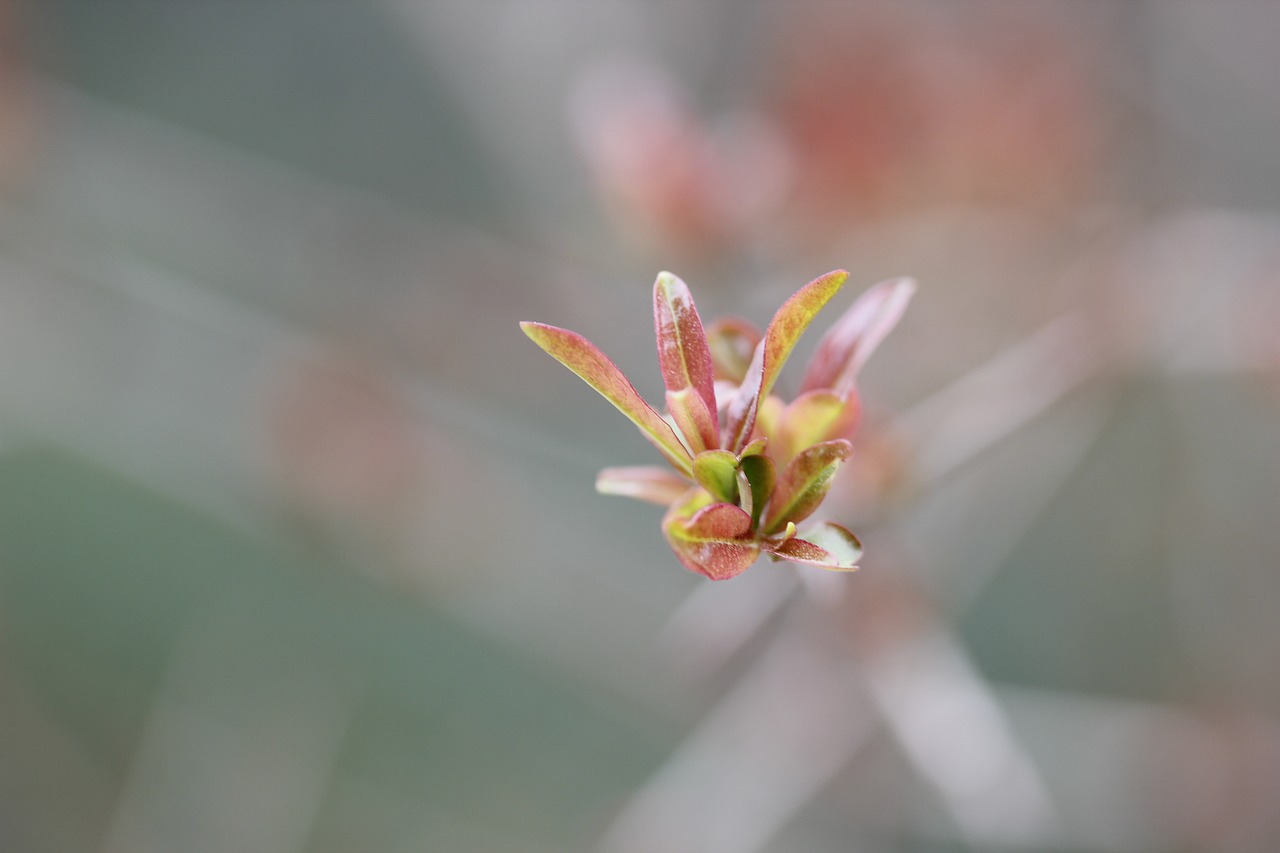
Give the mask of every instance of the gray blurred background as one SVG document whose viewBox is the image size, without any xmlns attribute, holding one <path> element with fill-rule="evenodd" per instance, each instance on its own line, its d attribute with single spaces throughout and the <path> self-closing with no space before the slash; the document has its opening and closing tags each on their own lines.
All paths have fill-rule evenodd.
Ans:
<svg viewBox="0 0 1280 853">
<path fill-rule="evenodd" d="M 911 2 L 551 0 L 0 0 L 0 851 L 602 851 L 608 853 L 1067 851 L 1275 851 L 1280 845 L 1280 7 L 1260 0 L 915 0 Z M 846 576 L 765 560 L 733 582 L 709 583 L 681 568 L 660 536 L 660 509 L 593 493 L 597 468 L 657 460 L 628 422 L 518 333 L 521 318 L 574 328 L 609 352 L 650 400 L 660 400 L 649 299 L 655 273 L 670 268 L 690 283 L 704 318 L 738 313 L 759 324 L 798 286 L 836 266 L 853 273 L 819 332 L 864 288 L 891 275 L 915 275 L 921 287 L 904 320 L 863 373 L 864 422 L 826 513 L 864 536 L 862 571 Z"/>
</svg>

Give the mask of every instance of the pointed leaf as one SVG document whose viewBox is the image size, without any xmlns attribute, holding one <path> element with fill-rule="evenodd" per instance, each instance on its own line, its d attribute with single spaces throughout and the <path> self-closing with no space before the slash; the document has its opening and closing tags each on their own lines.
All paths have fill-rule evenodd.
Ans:
<svg viewBox="0 0 1280 853">
<path fill-rule="evenodd" d="M 719 430 L 716 412 L 713 363 L 706 336 L 692 297 L 685 283 L 673 274 L 664 271 L 658 275 L 654 288 L 654 317 L 659 363 L 666 389 L 669 408 L 678 426 L 694 452 L 719 447 Z"/>
<path fill-rule="evenodd" d="M 753 325 L 740 317 L 718 318 L 707 328 L 706 333 L 713 365 L 715 379 L 729 381 L 736 385 L 743 381 L 755 349 L 764 335 Z"/>
<path fill-rule="evenodd" d="M 760 399 L 757 393 L 747 393 L 747 388 L 758 388 L 760 369 L 760 359 L 754 359 L 743 384 L 728 405 L 722 443 L 728 449 L 738 453 L 750 441 L 755 425 Z M 762 341 L 756 352 L 760 355 L 764 345 Z"/>
<path fill-rule="evenodd" d="M 771 434 L 775 435 L 774 454 L 779 464 L 785 464 L 797 453 L 807 447 L 837 438 L 845 438 L 853 431 L 861 407 L 856 392 L 845 398 L 827 390 L 815 390 L 803 394 L 786 407 L 777 419 L 777 423 Z M 763 411 L 759 417 L 763 421 Z"/>
<path fill-rule="evenodd" d="M 801 387 L 802 391 L 824 388 L 834 390 L 843 397 L 852 388 L 861 367 L 900 319 L 917 286 L 913 279 L 899 278 L 879 283 L 863 293 L 822 339 L 809 365 Z"/>
<path fill-rule="evenodd" d="M 614 363 L 589 341 L 577 333 L 544 324 L 525 321 L 520 324 L 522 329 L 537 345 L 580 377 L 631 420 L 672 465 L 686 474 L 691 474 L 691 457 L 669 424 L 647 404 Z"/>
<path fill-rule="evenodd" d="M 776 469 L 773 460 L 765 455 L 752 455 L 742 457 L 739 463 L 741 470 L 749 484 L 752 507 L 751 511 L 753 528 L 758 526 L 762 514 L 773 492 L 776 478 Z"/>
<path fill-rule="evenodd" d="M 809 447 L 797 454 L 787 466 L 778 481 L 763 527 L 764 535 L 772 535 L 789 521 L 798 522 L 809 516 L 821 503 L 830 487 L 831 481 L 840 464 L 851 454 L 852 447 L 847 440 L 834 440 Z"/>
<path fill-rule="evenodd" d="M 857 562 L 862 554 L 862 545 L 853 533 L 842 526 L 829 522 L 825 522 L 807 531 L 802 536 L 790 538 L 780 542 L 764 541 L 761 548 L 776 556 L 794 562 L 816 565 L 830 570 L 849 571 L 858 569 Z"/>
<path fill-rule="evenodd" d="M 690 484 L 688 480 L 673 473 L 667 469 L 651 466 L 606 467 L 597 474 L 596 489 L 601 494 L 624 496 L 663 506 L 669 506 L 689 490 Z"/>
<path fill-rule="evenodd" d="M 701 506 L 709 497 L 705 491 L 699 490 L 683 503 L 672 507 L 663 521 L 663 530 L 669 544 L 678 558 L 686 568 L 714 580 L 728 579 L 742 572 L 756 560 L 759 554 L 759 545 L 750 537 L 751 517 L 737 506 L 725 503 L 713 503 Z"/>
<path fill-rule="evenodd" d="M 760 437 L 750 442 L 747 446 L 743 448 L 739 456 L 741 458 L 765 453 L 768 441 L 766 437 Z"/>
<path fill-rule="evenodd" d="M 708 450 L 700 453 L 693 459 L 693 473 L 695 480 L 717 500 L 728 503 L 737 503 L 738 493 L 736 476 L 738 463 L 737 457 L 728 451 L 722 450 Z"/>
<path fill-rule="evenodd" d="M 726 426 L 730 442 L 723 445 L 736 452 L 750 439 L 759 400 L 768 396 L 782 368 L 798 340 L 818 312 L 842 287 L 848 276 L 845 270 L 835 270 L 812 281 L 787 300 L 774 316 L 760 344 L 756 349 L 738 394 L 729 405 Z"/>
<path fill-rule="evenodd" d="M 703 400 L 694 388 L 690 387 L 677 391 L 667 391 L 665 396 L 670 418 L 695 455 L 703 450 L 717 448 L 719 440 L 718 420 L 714 411 L 707 408 Z"/>
</svg>

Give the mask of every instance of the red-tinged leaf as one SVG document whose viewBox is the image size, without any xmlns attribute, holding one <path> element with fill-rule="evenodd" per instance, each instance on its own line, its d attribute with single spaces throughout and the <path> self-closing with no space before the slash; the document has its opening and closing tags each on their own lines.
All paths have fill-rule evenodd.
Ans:
<svg viewBox="0 0 1280 853">
<path fill-rule="evenodd" d="M 784 470 L 778 481 L 762 528 L 765 535 L 771 535 L 789 522 L 798 522 L 809 516 L 821 503 L 830 487 L 831 481 L 840 464 L 851 454 L 852 447 L 847 440 L 834 440 L 808 447 L 795 456 Z"/>
<path fill-rule="evenodd" d="M 829 440 L 848 437 L 856 424 L 861 406 L 856 393 L 845 398 L 827 390 L 815 390 L 803 394 L 786 407 L 779 417 L 772 433 L 775 437 L 773 453 L 778 463 L 784 465 L 804 448 Z M 764 420 L 763 411 L 757 423 Z"/>
<path fill-rule="evenodd" d="M 858 569 L 857 562 L 863 553 L 861 543 L 852 532 L 837 524 L 827 522 L 805 532 L 802 536 L 789 538 L 781 542 L 766 540 L 762 543 L 762 549 L 775 556 L 794 562 L 815 565 L 826 569 L 840 571 L 852 571 Z"/>
<path fill-rule="evenodd" d="M 841 288 L 847 279 L 848 273 L 843 270 L 835 270 L 812 281 L 788 299 L 773 317 L 765 334 L 762 378 L 758 394 L 762 398 L 767 396 L 796 343 L 816 315 Z"/>
<path fill-rule="evenodd" d="M 736 455 L 724 450 L 707 450 L 695 455 L 693 462 L 693 474 L 695 481 L 705 489 L 718 501 L 729 503 L 736 503 L 738 499 L 736 477 L 738 462 Z"/>
<path fill-rule="evenodd" d="M 663 506 L 669 506 L 691 488 L 689 481 L 664 468 L 649 466 L 606 467 L 597 474 L 596 489 L 601 494 L 625 496 Z"/>
<path fill-rule="evenodd" d="M 740 384 L 745 376 L 755 349 L 763 336 L 755 326 L 740 317 L 719 318 L 708 326 L 706 332 L 714 370 L 715 379 Z"/>
<path fill-rule="evenodd" d="M 756 349 L 738 394 L 730 404 L 727 413 L 727 432 L 733 443 L 724 445 L 736 452 L 750 439 L 760 398 L 767 397 L 796 343 L 818 312 L 842 287 L 848 276 L 845 270 L 836 270 L 818 278 L 803 287 L 785 302 L 772 319 L 762 341 Z"/>
<path fill-rule="evenodd" d="M 817 389 L 831 389 L 844 396 L 851 389 L 862 366 L 900 319 L 916 288 L 915 282 L 907 277 L 880 282 L 862 294 L 821 340 L 809 365 L 801 387 L 802 392 Z"/>
<path fill-rule="evenodd" d="M 761 356 L 764 345 L 762 341 L 756 351 L 757 355 L 753 360 L 743 383 L 729 403 L 726 412 L 725 427 L 723 431 L 722 445 L 735 452 L 740 452 L 749 441 L 754 429 L 760 401 L 759 395 L 753 391 L 747 391 L 759 387 Z"/>
<path fill-rule="evenodd" d="M 748 483 L 751 500 L 751 512 L 753 528 L 758 526 L 762 514 L 774 490 L 776 478 L 775 464 L 769 456 L 757 454 L 742 457 L 739 463 L 740 469 Z"/>
<path fill-rule="evenodd" d="M 706 492 L 699 494 L 693 495 L 682 504 L 673 507 L 663 522 L 664 533 L 673 551 L 686 568 L 714 580 L 723 580 L 736 576 L 754 563 L 759 554 L 759 545 L 750 537 L 751 517 L 737 506 L 725 503 L 711 503 L 689 513 L 691 508 L 705 501 Z"/>
<path fill-rule="evenodd" d="M 714 384 L 714 369 L 706 335 L 691 294 L 683 281 L 669 272 L 661 272 L 654 285 L 654 318 L 659 364 L 667 391 L 669 410 L 694 453 L 719 446 L 719 431 Z"/>
<path fill-rule="evenodd" d="M 544 324 L 525 321 L 520 324 L 522 329 L 537 345 L 580 377 L 630 419 L 674 467 L 687 474 L 691 474 L 691 457 L 669 424 L 647 404 L 614 363 L 589 341 L 577 333 Z"/>
<path fill-rule="evenodd" d="M 677 391 L 667 391 L 665 396 L 668 410 L 672 420 L 694 454 L 709 449 L 714 449 L 718 446 L 719 436 L 718 419 L 715 412 L 707 408 L 703 400 L 694 388 L 690 387 Z"/>
<path fill-rule="evenodd" d="M 741 458 L 765 453 L 768 441 L 767 438 L 762 436 L 750 442 L 747 446 L 743 448 L 739 456 Z"/>
</svg>

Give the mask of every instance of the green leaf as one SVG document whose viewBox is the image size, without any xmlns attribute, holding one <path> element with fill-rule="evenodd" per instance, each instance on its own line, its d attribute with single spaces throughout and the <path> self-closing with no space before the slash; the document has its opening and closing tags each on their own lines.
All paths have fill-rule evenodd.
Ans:
<svg viewBox="0 0 1280 853">
<path fill-rule="evenodd" d="M 843 270 L 836 270 L 819 277 L 802 288 L 786 301 L 774 316 L 761 343 L 756 349 L 737 396 L 729 404 L 726 422 L 726 431 L 731 438 L 726 447 L 738 451 L 750 438 L 759 401 L 767 397 L 786 361 L 800 337 L 821 308 L 841 289 L 849 274 Z"/>
<path fill-rule="evenodd" d="M 728 503 L 737 503 L 738 493 L 736 476 L 738 461 L 734 454 L 724 450 L 707 450 L 695 455 L 693 462 L 693 478 L 716 499 Z"/>
<path fill-rule="evenodd" d="M 602 469 L 597 475 L 596 490 L 602 494 L 625 496 L 663 506 L 669 506 L 691 488 L 690 482 L 666 469 L 652 466 L 625 466 Z"/>
<path fill-rule="evenodd" d="M 545 351 L 580 377 L 630 419 L 674 467 L 687 474 L 692 474 L 691 458 L 672 428 L 654 409 L 647 404 L 614 363 L 587 339 L 576 333 L 549 325 L 525 321 L 519 324 L 526 335 Z"/>
<path fill-rule="evenodd" d="M 775 556 L 794 562 L 815 565 L 831 570 L 852 571 L 858 569 L 857 562 L 863 554 L 861 543 L 853 533 L 842 526 L 829 522 L 824 522 L 801 535 L 779 542 L 763 541 L 762 548 Z"/>
<path fill-rule="evenodd" d="M 695 453 L 719 446 L 719 430 L 714 383 L 713 363 L 706 336 L 692 296 L 684 282 L 673 274 L 664 271 L 659 274 L 654 286 L 654 319 L 659 364 L 666 389 L 668 407 L 679 429 Z"/>
<path fill-rule="evenodd" d="M 777 484 L 763 527 L 764 535 L 771 535 L 789 522 L 798 522 L 809 516 L 819 506 L 829 490 L 832 479 L 839 466 L 852 452 L 852 446 L 846 440 L 833 440 L 809 447 L 797 454 L 784 470 Z"/>
<path fill-rule="evenodd" d="M 879 283 L 862 294 L 821 340 L 810 362 L 800 390 L 831 389 L 843 397 L 853 388 L 858 373 L 867 359 L 899 321 L 916 289 L 914 279 L 899 278 Z"/>
<path fill-rule="evenodd" d="M 762 513 L 774 489 L 776 477 L 776 469 L 773 460 L 765 455 L 749 455 L 741 458 L 739 465 L 749 484 L 751 499 L 752 528 L 758 527 Z"/>
<path fill-rule="evenodd" d="M 705 503 L 711 498 L 705 491 L 699 490 L 682 503 L 672 507 L 663 522 L 663 530 L 669 544 L 681 563 L 691 570 L 716 581 L 734 577 L 754 563 L 761 548 L 750 536 L 751 517 L 738 507 L 727 503 Z"/>
<path fill-rule="evenodd" d="M 816 390 L 803 394 L 787 406 L 779 416 L 773 430 L 775 438 L 773 453 L 780 464 L 785 464 L 804 448 L 826 441 L 847 437 L 854 429 L 860 410 L 860 403 L 855 392 L 848 397 L 842 397 L 830 391 Z"/>
</svg>

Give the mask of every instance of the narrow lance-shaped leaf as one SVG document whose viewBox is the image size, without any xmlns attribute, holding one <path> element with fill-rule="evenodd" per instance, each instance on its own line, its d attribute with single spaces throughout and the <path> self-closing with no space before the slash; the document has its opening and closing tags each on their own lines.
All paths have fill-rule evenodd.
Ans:
<svg viewBox="0 0 1280 853">
<path fill-rule="evenodd" d="M 845 270 L 835 270 L 814 280 L 790 297 L 773 317 L 762 341 L 757 347 L 738 394 L 729 405 L 726 429 L 729 439 L 728 448 L 737 451 L 750 439 L 759 402 L 769 394 L 782 368 L 798 340 L 818 312 L 842 287 L 848 276 Z"/>
<path fill-rule="evenodd" d="M 526 321 L 520 324 L 526 335 L 551 356 L 562 363 L 608 400 L 634 423 L 673 466 L 687 474 L 691 474 L 691 458 L 672 428 L 643 399 L 614 363 L 589 341 L 579 334 L 553 326 Z"/>
<path fill-rule="evenodd" d="M 842 396 L 850 391 L 862 366 L 900 319 L 916 288 L 915 281 L 907 277 L 880 282 L 862 294 L 820 341 L 803 379 L 801 390 L 832 389 Z"/>
<path fill-rule="evenodd" d="M 820 505 L 830 487 L 831 481 L 838 467 L 852 453 L 852 446 L 846 440 L 833 440 L 807 448 L 795 456 L 780 475 L 763 527 L 763 533 L 770 536 L 789 522 L 797 522 L 809 516 Z"/>
<path fill-rule="evenodd" d="M 679 429 L 695 453 L 719 447 L 719 430 L 714 389 L 714 369 L 706 336 L 692 296 L 684 282 L 669 272 L 663 272 L 658 275 L 654 288 L 654 318 L 659 363 L 667 393 L 668 408 Z"/>
<path fill-rule="evenodd" d="M 850 571 L 858 569 L 857 562 L 862 556 L 862 545 L 853 533 L 842 526 L 826 521 L 796 537 L 789 537 L 784 541 L 772 542 L 766 539 L 762 544 L 762 548 L 772 555 L 794 562 L 815 565 L 826 569 L 840 571 Z"/>
<path fill-rule="evenodd" d="M 597 493 L 629 497 L 666 507 L 679 498 L 690 489 L 689 481 L 664 468 L 649 466 L 622 466 L 602 469 L 597 475 L 596 486 Z"/>
<path fill-rule="evenodd" d="M 750 536 L 751 517 L 737 506 L 725 503 L 714 503 L 699 507 L 707 498 L 707 493 L 700 490 L 683 503 L 673 506 L 663 522 L 664 533 L 674 553 L 686 567 L 713 580 L 724 580 L 740 574 L 758 558 L 760 547 Z"/>
</svg>

